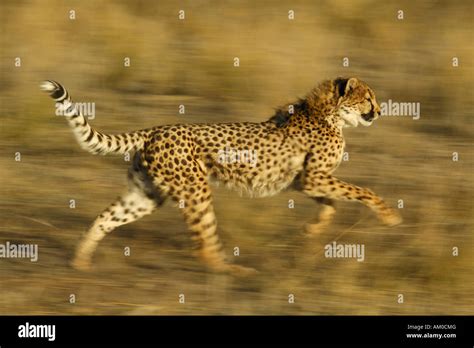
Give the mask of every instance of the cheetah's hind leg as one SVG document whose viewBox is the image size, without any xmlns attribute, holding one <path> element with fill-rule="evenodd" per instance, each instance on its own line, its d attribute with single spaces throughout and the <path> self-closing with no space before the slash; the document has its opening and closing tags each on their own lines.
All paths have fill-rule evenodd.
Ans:
<svg viewBox="0 0 474 348">
<path fill-rule="evenodd" d="M 146 178 L 136 168 L 129 171 L 129 188 L 127 192 L 120 197 L 99 215 L 92 224 L 81 241 L 76 250 L 75 256 L 71 264 L 75 268 L 79 270 L 86 271 L 90 269 L 92 257 L 100 241 L 117 227 L 135 221 L 144 216 L 152 213 L 156 208 L 164 203 L 165 196 L 155 190 L 150 190 L 147 186 Z"/>
<path fill-rule="evenodd" d="M 209 188 L 206 184 L 199 188 L 195 188 L 194 198 L 184 199 L 184 206 L 181 210 L 192 234 L 192 238 L 199 249 L 198 254 L 199 258 L 211 269 L 217 272 L 228 273 L 239 276 L 245 276 L 257 273 L 254 269 L 230 263 L 226 256 L 221 242 L 217 233 L 217 224 L 211 197 L 209 193 Z"/>
<path fill-rule="evenodd" d="M 192 238 L 199 249 L 198 255 L 203 262 L 211 269 L 216 272 L 229 273 L 239 276 L 245 276 L 257 273 L 254 269 L 230 263 L 226 256 L 221 242 L 217 233 L 217 223 L 214 211 L 210 186 L 203 170 L 197 162 L 193 161 L 184 168 L 175 168 L 174 173 L 176 177 L 165 180 L 169 185 L 173 185 L 169 195 L 176 201 L 181 203 L 180 209 L 189 228 L 192 234 Z M 160 179 L 160 174 L 154 173 L 157 185 L 159 185 Z M 193 173 L 192 175 L 186 175 L 186 170 Z"/>
</svg>

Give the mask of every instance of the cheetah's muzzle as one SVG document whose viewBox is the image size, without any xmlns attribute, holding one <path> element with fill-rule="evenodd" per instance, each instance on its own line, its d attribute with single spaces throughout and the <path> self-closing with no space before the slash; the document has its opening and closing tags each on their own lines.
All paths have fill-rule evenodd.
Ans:
<svg viewBox="0 0 474 348">
<path fill-rule="evenodd" d="M 361 116 L 364 120 L 368 122 L 372 122 L 374 120 L 375 116 L 373 111 L 371 110 L 369 113 L 363 114 Z"/>
</svg>

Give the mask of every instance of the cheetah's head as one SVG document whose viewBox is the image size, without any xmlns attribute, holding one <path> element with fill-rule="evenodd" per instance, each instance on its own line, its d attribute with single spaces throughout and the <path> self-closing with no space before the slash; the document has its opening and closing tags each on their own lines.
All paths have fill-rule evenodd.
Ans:
<svg viewBox="0 0 474 348">
<path fill-rule="evenodd" d="M 365 126 L 370 126 L 375 119 L 377 119 L 380 113 L 380 107 L 377 102 L 373 90 L 365 83 L 355 78 L 345 79 L 339 78 L 335 80 L 336 89 L 338 90 L 338 101 L 337 106 L 339 115 L 345 122 L 344 127 L 357 127 L 359 123 Z"/>
</svg>

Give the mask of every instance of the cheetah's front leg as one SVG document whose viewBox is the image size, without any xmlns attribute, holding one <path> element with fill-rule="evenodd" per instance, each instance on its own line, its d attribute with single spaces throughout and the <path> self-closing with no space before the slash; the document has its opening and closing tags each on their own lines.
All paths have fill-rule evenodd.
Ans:
<svg viewBox="0 0 474 348">
<path fill-rule="evenodd" d="M 324 197 L 313 197 L 314 200 L 319 203 L 322 207 L 317 220 L 313 222 L 310 222 L 305 225 L 305 231 L 308 235 L 313 236 L 311 235 L 316 235 L 323 231 L 329 226 L 332 221 L 336 211 L 334 205 L 334 200 Z"/>
<path fill-rule="evenodd" d="M 330 203 L 330 200 L 337 200 L 358 201 L 367 206 L 376 213 L 380 220 L 385 224 L 389 226 L 395 226 L 403 221 L 397 211 L 387 206 L 384 201 L 370 190 L 366 188 L 359 187 L 355 185 L 347 183 L 336 178 L 329 174 L 321 172 L 307 172 L 303 180 L 302 191 L 312 197 L 325 197 Z M 332 217 L 334 211 L 327 207 L 325 215 Z M 324 225 L 326 221 L 322 220 L 320 223 Z"/>
</svg>

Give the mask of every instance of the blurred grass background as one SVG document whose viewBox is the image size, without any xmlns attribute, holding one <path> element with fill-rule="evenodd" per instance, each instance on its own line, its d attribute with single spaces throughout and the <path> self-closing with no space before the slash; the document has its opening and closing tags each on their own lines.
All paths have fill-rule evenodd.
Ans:
<svg viewBox="0 0 474 348">
<path fill-rule="evenodd" d="M 473 248 L 472 63 L 472 1 L 224 1 L 1 1 L 0 6 L 0 154 L 0 218 L 0 242 L 39 243 L 39 261 L 0 259 L 0 314 L 455 314 L 474 314 Z M 300 97 L 321 80 L 338 76 L 357 76 L 372 85 L 380 101 L 421 102 L 421 118 L 382 117 L 371 127 L 346 130 L 350 161 L 341 163 L 337 177 L 375 190 L 393 206 L 402 198 L 404 223 L 396 228 L 384 228 L 364 206 L 339 202 L 337 218 L 329 230 L 310 241 L 301 235 L 303 222 L 314 218 L 319 207 L 301 193 L 287 192 L 271 198 L 249 200 L 220 188 L 214 188 L 219 232 L 229 255 L 237 245 L 242 253 L 234 261 L 260 269 L 258 277 L 244 280 L 210 273 L 190 254 L 191 242 L 179 212 L 170 203 L 152 215 L 115 231 L 98 246 L 94 273 L 82 274 L 67 265 L 82 233 L 94 219 L 125 187 L 127 163 L 120 157 L 94 157 L 80 150 L 64 120 L 54 115 L 54 104 L 37 88 L 41 80 L 54 79 L 64 83 L 76 101 L 96 102 L 96 117 L 90 124 L 104 132 L 118 132 L 177 122 L 263 121 L 272 115 L 274 108 Z M 321 249 L 331 241 L 365 244 L 365 261 L 326 259 Z M 123 67 L 123 57 L 131 57 L 131 67 Z M 342 67 L 342 57 L 350 57 L 350 67 Z M 178 104 L 186 105 L 186 115 L 178 114 Z M 177 303 L 180 292 L 186 295 L 186 304 Z M 240 68 L 233 68 L 233 57 L 240 57 Z M 131 247 L 131 257 L 122 256 L 125 246 Z M 69 199 L 76 199 L 77 209 L 69 209 Z M 185 10 L 186 20 L 177 20 L 180 9 Z M 288 20 L 288 10 L 295 10 L 295 21 Z M 459 57 L 459 68 L 452 67 L 452 57 Z M 77 303 L 69 304 L 69 294 L 76 294 Z M 397 10 L 404 10 L 404 20 L 397 20 Z M 21 57 L 22 67 L 14 67 L 15 57 Z M 459 162 L 452 162 L 452 152 L 459 152 Z M 296 295 L 294 304 L 287 303 L 289 293 Z M 461 249 L 458 257 L 452 257 L 452 247 Z M 16 151 L 22 154 L 21 162 L 13 161 Z M 295 209 L 288 209 L 288 199 L 295 200 Z M 76 20 L 69 20 L 69 10 L 75 10 Z M 397 303 L 398 293 L 404 295 L 404 304 Z"/>
</svg>

